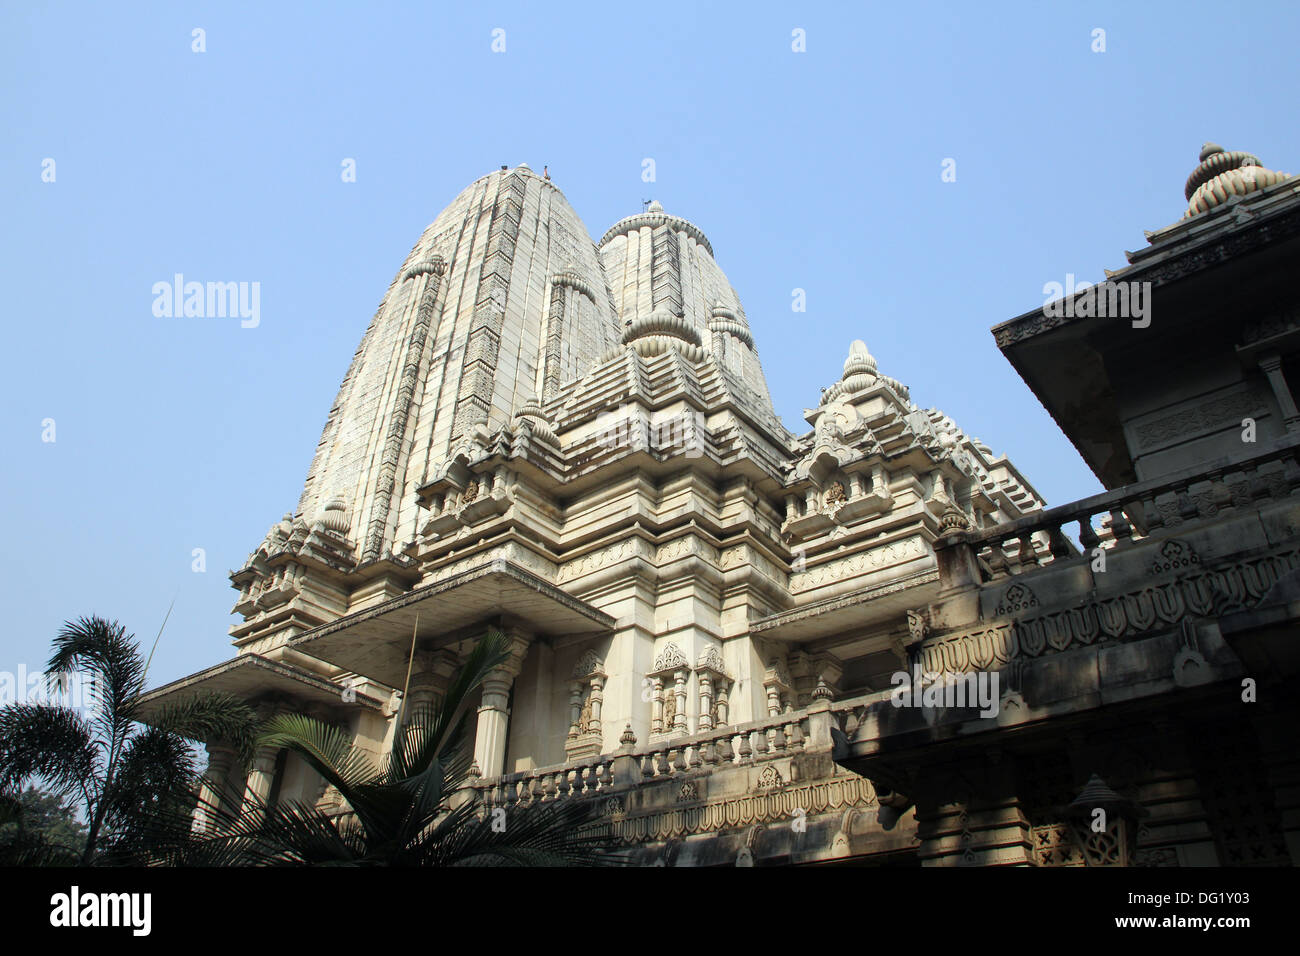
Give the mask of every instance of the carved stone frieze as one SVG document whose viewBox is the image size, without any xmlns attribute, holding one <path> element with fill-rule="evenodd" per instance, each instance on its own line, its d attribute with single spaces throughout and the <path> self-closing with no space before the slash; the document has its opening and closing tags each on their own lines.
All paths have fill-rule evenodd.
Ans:
<svg viewBox="0 0 1300 956">
<path fill-rule="evenodd" d="M 638 815 L 628 814 L 620 821 L 611 823 L 609 833 L 622 843 L 634 844 L 684 838 L 690 835 L 776 822 L 788 822 L 800 809 L 809 817 L 832 812 L 842 812 L 850 808 L 869 808 L 878 805 L 874 789 L 866 778 L 855 775 L 831 778 L 804 785 L 793 785 L 770 791 L 710 802 L 694 807 L 673 807 Z"/>
<path fill-rule="evenodd" d="M 919 537 L 910 537 L 844 558 L 831 560 L 803 572 L 791 574 L 791 588 L 796 591 L 811 588 L 867 573 L 926 553 L 928 549 Z"/>
<path fill-rule="evenodd" d="M 1300 551 L 1290 550 L 1213 569 L 1198 565 L 1198 572 L 1120 595 L 1029 618 L 986 625 L 965 632 L 936 639 L 921 647 L 922 665 L 929 672 L 960 672 L 996 668 L 1020 657 L 1036 657 L 1106 640 L 1127 640 L 1155 629 L 1173 627 L 1189 617 L 1209 617 L 1253 607 L 1279 579 L 1300 567 Z"/>
<path fill-rule="evenodd" d="M 1136 426 L 1136 434 L 1139 450 L 1148 450 L 1169 444 L 1178 439 L 1190 438 L 1231 425 L 1239 425 L 1243 418 L 1259 412 L 1266 405 L 1261 397 L 1251 392 L 1243 391 L 1233 393 L 1216 400 L 1202 403 L 1192 408 L 1181 410 L 1171 415 Z"/>
</svg>

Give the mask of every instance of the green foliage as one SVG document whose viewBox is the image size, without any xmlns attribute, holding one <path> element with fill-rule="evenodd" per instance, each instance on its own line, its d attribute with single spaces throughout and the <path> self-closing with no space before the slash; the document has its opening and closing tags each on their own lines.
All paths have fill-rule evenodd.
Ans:
<svg viewBox="0 0 1300 956">
<path fill-rule="evenodd" d="M 491 631 L 474 648 L 438 707 L 401 712 L 395 746 L 379 766 L 338 727 L 304 716 L 280 715 L 259 729 L 247 704 L 223 695 L 196 696 L 149 713 L 149 727 L 139 727 L 137 706 L 147 671 L 135 641 L 116 624 L 92 617 L 66 625 L 58 636 L 48 670 L 55 681 L 80 673 L 92 677 L 97 706 L 89 716 L 49 704 L 20 704 L 0 710 L 0 824 L 13 829 L 0 862 L 45 866 L 63 863 L 210 866 L 253 865 L 435 866 L 456 865 L 566 865 L 622 862 L 623 856 L 593 834 L 593 805 L 575 799 L 484 814 L 459 791 L 470 770 L 468 720 L 477 689 L 506 656 L 504 636 Z M 234 744 L 247 760 L 256 748 L 287 749 L 313 767 L 342 800 L 343 812 L 328 813 L 309 803 L 254 801 L 239 814 L 209 804 L 199 796 L 199 772 L 189 740 L 222 740 Z M 61 827 L 75 824 L 64 801 L 75 803 L 87 821 L 71 843 L 49 820 L 62 812 Z M 30 811 L 18 794 L 34 779 L 49 791 Z M 195 807 L 212 824 L 204 832 L 194 829 Z"/>
<path fill-rule="evenodd" d="M 19 794 L 0 794 L 0 865 L 48 865 L 71 864 L 78 859 L 85 842 L 86 826 L 76 818 L 75 810 L 63 797 L 29 786 Z"/>
<path fill-rule="evenodd" d="M 16 816 L 12 797 L 38 780 L 58 800 L 71 799 L 86 819 L 86 831 L 75 860 L 82 865 L 137 861 L 151 852 L 147 839 L 156 830 L 154 819 L 172 817 L 194 806 L 199 772 L 189 740 L 228 739 L 248 753 L 256 732 L 256 719 L 247 704 L 227 695 L 202 695 L 150 715 L 151 726 L 140 727 L 138 701 L 145 689 L 147 667 L 136 642 L 119 624 L 93 616 L 65 624 L 56 637 L 46 673 L 52 685 L 64 685 L 79 676 L 91 690 L 87 715 L 54 703 L 17 703 L 0 709 L 0 791 L 11 798 L 0 805 L 0 815 Z M 39 845 L 20 842 L 10 861 L 38 865 L 66 861 L 63 855 L 45 856 Z"/>
<path fill-rule="evenodd" d="M 474 803 L 456 800 L 456 791 L 469 772 L 467 719 L 476 689 L 505 656 L 503 636 L 492 631 L 475 647 L 439 706 L 398 715 L 405 727 L 380 767 L 339 729 L 305 716 L 283 715 L 269 720 L 258 742 L 261 746 L 289 749 L 310 764 L 343 801 L 347 812 L 331 814 L 307 803 L 258 804 L 237 819 L 208 808 L 220 821 L 214 834 L 199 839 L 174 826 L 170 840 L 154 839 L 154 846 L 168 843 L 166 861 L 191 865 L 242 864 L 280 866 L 327 865 L 360 866 L 566 865 L 622 862 L 622 856 L 591 831 L 594 808 L 585 801 L 553 802 L 480 817 Z"/>
</svg>

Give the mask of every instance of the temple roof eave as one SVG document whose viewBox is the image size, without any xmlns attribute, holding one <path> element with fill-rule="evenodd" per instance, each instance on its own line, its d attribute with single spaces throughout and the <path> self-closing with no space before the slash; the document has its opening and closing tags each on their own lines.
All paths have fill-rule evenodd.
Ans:
<svg viewBox="0 0 1300 956">
<path fill-rule="evenodd" d="M 448 634 L 508 616 L 524 620 L 538 632 L 569 635 L 608 633 L 613 627 L 616 619 L 508 560 L 498 558 L 440 581 L 426 585 L 373 607 L 356 612 L 315 628 L 289 641 L 288 647 L 389 686 L 401 687 L 414 634 L 421 645 L 435 645 Z"/>
<path fill-rule="evenodd" d="M 250 653 L 241 655 L 149 691 L 136 700 L 134 714 L 136 718 L 148 724 L 162 707 L 191 697 L 200 693 L 226 693 L 245 701 L 264 695 L 276 695 L 298 700 L 308 705 L 325 706 L 341 705 L 341 686 L 292 663 Z M 355 692 L 355 705 L 372 710 L 382 710 L 384 702 L 360 692 Z"/>
</svg>

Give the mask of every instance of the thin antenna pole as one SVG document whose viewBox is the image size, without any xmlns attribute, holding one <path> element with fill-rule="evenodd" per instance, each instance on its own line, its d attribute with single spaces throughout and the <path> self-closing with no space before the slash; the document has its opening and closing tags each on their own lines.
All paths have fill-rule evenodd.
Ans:
<svg viewBox="0 0 1300 956">
<path fill-rule="evenodd" d="M 174 596 L 150 651 L 149 655 L 146 661 L 144 672 L 142 679 L 147 676 L 151 662 L 166 624 L 174 607 L 176 597 Z"/>
<path fill-rule="evenodd" d="M 418 625 L 419 615 L 417 610 L 414 624 L 410 652 L 408 658 L 408 666 L 402 694 L 402 700 L 399 709 L 397 726 L 400 730 L 401 724 L 401 719 L 404 715 L 409 690 L 409 686 L 413 665 L 413 661 L 418 631 Z"/>
</svg>

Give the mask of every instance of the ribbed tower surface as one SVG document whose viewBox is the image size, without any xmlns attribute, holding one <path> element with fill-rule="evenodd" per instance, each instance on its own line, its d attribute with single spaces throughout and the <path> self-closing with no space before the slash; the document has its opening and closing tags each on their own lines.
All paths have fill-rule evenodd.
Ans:
<svg viewBox="0 0 1300 956">
<path fill-rule="evenodd" d="M 744 384 L 760 418 L 776 418 L 739 299 L 714 259 L 709 241 L 697 227 L 652 203 L 644 213 L 621 220 L 596 244 L 559 189 L 524 165 L 484 176 L 465 189 L 424 232 L 396 276 L 365 333 L 329 415 L 299 505 L 299 514 L 312 523 L 330 510 L 331 522 L 347 522 L 346 538 L 358 542 L 361 562 L 376 558 L 416 535 L 417 507 L 414 491 L 476 427 L 500 428 L 527 402 L 545 402 L 623 344 L 629 330 L 638 322 L 686 321 L 698 334 L 701 347 Z"/>
</svg>

